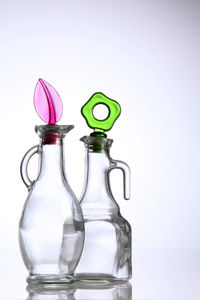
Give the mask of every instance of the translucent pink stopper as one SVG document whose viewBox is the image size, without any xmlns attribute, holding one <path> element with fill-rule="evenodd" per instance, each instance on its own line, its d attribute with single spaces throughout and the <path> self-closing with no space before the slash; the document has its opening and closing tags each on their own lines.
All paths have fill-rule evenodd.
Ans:
<svg viewBox="0 0 200 300">
<path fill-rule="evenodd" d="M 54 124 L 59 121 L 62 115 L 62 102 L 59 95 L 55 89 L 47 82 L 42 79 L 39 79 L 36 86 L 34 96 L 34 102 L 35 108 L 38 114 L 42 120 L 49 124 Z"/>
</svg>

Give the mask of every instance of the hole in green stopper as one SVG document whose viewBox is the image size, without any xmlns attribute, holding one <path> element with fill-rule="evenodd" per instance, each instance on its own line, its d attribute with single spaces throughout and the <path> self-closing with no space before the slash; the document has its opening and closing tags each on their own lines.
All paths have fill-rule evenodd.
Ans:
<svg viewBox="0 0 200 300">
<path fill-rule="evenodd" d="M 96 104 L 93 108 L 93 112 L 92 112 L 95 119 L 102 121 L 107 119 L 109 117 L 110 113 L 109 107 L 107 105 L 102 103 L 100 103 Z"/>
</svg>

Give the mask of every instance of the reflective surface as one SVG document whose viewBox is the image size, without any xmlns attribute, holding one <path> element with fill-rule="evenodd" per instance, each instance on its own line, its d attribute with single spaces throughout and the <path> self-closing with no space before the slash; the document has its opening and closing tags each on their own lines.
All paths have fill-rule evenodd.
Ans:
<svg viewBox="0 0 200 300">
<path fill-rule="evenodd" d="M 200 251 L 186 250 L 180 250 L 144 249 L 133 249 L 133 277 L 131 281 L 132 285 L 132 300 L 200 300 L 200 295 L 199 283 L 200 281 Z M 0 292 L 0 300 L 26 300 L 28 296 L 26 289 L 26 271 L 20 259 L 18 261 L 15 256 L 10 255 L 11 249 L 6 252 L 2 252 L 0 279 L 1 283 Z M 73 297 L 79 297 L 82 290 L 76 289 Z M 88 289 L 87 294 L 85 294 L 86 300 L 94 291 Z M 8 266 L 12 266 L 13 271 L 12 273 L 8 272 Z M 6 255 L 10 257 L 9 265 L 6 260 Z M 96 297 L 101 295 L 97 289 L 96 293 Z"/>
<path fill-rule="evenodd" d="M 69 284 L 69 286 L 64 289 L 45 289 L 41 286 L 42 287 L 33 288 L 31 289 L 30 287 L 27 289 L 29 293 L 27 300 L 85 300 L 132 300 L 132 285 L 129 283 L 117 283 L 119 284 L 104 283 L 91 285 L 91 283 L 82 283 L 78 282 L 75 284 Z"/>
<path fill-rule="evenodd" d="M 123 283 L 107 283 L 103 284 L 103 283 L 99 284 L 95 283 L 93 286 L 90 282 L 88 283 L 77 283 L 77 290 L 75 294 L 76 298 L 74 299 L 79 300 L 131 300 L 132 298 L 132 286 L 129 282 Z"/>
</svg>

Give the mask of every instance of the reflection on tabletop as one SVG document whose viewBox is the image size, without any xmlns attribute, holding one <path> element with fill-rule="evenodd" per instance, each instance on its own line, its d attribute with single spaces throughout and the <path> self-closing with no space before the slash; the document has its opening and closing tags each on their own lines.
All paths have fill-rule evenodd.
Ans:
<svg viewBox="0 0 200 300">
<path fill-rule="evenodd" d="M 131 283 L 127 282 L 116 283 L 112 283 L 104 282 L 106 283 L 82 282 L 76 282 L 75 284 L 70 284 L 64 288 L 59 288 L 55 289 L 49 288 L 43 288 L 42 286 L 32 287 L 27 287 L 27 290 L 29 293 L 27 300 L 132 300 L 132 287 Z"/>
</svg>

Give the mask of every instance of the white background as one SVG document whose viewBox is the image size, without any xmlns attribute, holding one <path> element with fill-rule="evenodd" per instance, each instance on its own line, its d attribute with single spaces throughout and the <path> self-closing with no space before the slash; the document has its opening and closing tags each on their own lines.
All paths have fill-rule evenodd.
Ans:
<svg viewBox="0 0 200 300">
<path fill-rule="evenodd" d="M 78 198 L 82 192 L 84 172 L 84 147 L 79 138 L 91 132 L 80 113 L 80 108 L 94 92 L 101 91 L 121 104 L 122 114 L 108 134 L 114 141 L 111 151 L 112 158 L 124 160 L 130 165 L 132 172 L 132 198 L 128 203 L 122 198 L 122 174 L 117 171 L 112 176 L 113 193 L 121 208 L 123 216 L 131 223 L 133 230 L 133 297 L 154 299 L 197 299 L 200 295 L 200 254 L 200 198 L 199 172 L 200 166 L 200 133 L 199 71 L 200 67 L 199 52 L 199 34 L 200 2 L 196 0 L 140 0 L 101 0 L 13 1 L 0 1 L 0 93 L 1 145 L 0 168 L 1 172 L 0 191 L 0 299 L 25 299 L 27 295 L 25 291 L 25 278 L 27 274 L 20 255 L 18 244 L 18 221 L 27 195 L 27 191 L 21 180 L 19 172 L 20 161 L 27 150 L 38 142 L 38 138 L 34 131 L 34 125 L 44 124 L 36 114 L 33 104 L 33 93 L 38 78 L 44 78 L 57 89 L 63 101 L 64 111 L 60 124 L 74 124 L 75 128 L 65 139 L 66 172 L 70 183 Z M 38 162 L 35 158 L 32 163 L 32 168 Z"/>
</svg>

